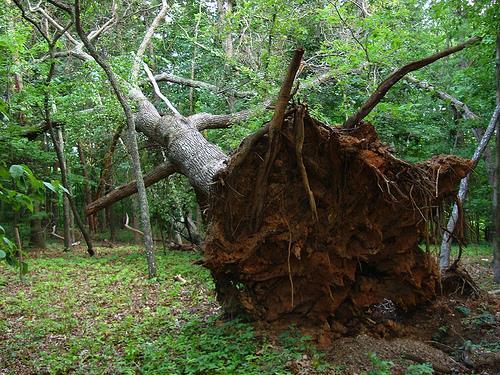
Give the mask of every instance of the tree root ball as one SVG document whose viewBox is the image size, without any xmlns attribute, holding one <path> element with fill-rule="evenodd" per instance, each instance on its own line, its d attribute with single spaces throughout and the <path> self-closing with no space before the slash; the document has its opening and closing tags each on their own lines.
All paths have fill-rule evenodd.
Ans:
<svg viewBox="0 0 500 375">
<path fill-rule="evenodd" d="M 307 185 L 298 165 L 297 124 L 298 107 L 290 110 L 279 130 L 275 156 L 264 184 L 257 185 L 269 150 L 270 134 L 265 128 L 244 141 L 230 159 L 226 168 L 216 176 L 211 198 L 210 217 L 204 252 L 204 265 L 210 269 L 215 279 L 218 299 L 229 314 L 244 313 L 255 320 L 288 324 L 320 326 L 334 322 L 348 323 L 353 317 L 362 315 L 368 307 L 389 298 L 400 309 L 409 309 L 435 298 L 439 272 L 434 259 L 419 246 L 426 235 L 427 224 L 444 199 L 454 195 L 459 180 L 467 174 L 471 165 L 470 161 L 454 156 L 438 156 L 419 164 L 411 164 L 395 157 L 387 146 L 381 143 L 373 126 L 365 122 L 350 130 L 327 126 L 311 118 L 307 112 L 303 116 L 303 146 L 300 151 L 307 176 Z M 313 211 L 309 191 L 313 194 L 317 218 Z M 255 207 L 261 203 L 260 217 L 256 217 Z M 262 202 L 257 201 L 258 193 L 265 198 Z"/>
</svg>

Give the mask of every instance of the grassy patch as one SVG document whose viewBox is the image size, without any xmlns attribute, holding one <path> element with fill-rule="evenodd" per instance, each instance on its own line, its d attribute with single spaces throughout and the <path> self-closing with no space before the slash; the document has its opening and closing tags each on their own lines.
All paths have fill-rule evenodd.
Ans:
<svg viewBox="0 0 500 375">
<path fill-rule="evenodd" d="M 220 310 L 213 293 L 213 283 L 207 270 L 192 263 L 200 257 L 194 253 L 172 252 L 156 255 L 161 276 L 152 281 L 147 279 L 145 260 L 134 246 L 111 249 L 98 249 L 99 258 L 90 259 L 83 253 L 63 253 L 57 250 L 56 255 L 42 255 L 30 260 L 30 271 L 27 284 L 20 283 L 16 274 L 4 266 L 0 265 L 0 372 L 16 374 L 25 373 L 115 373 L 186 374 L 209 373 L 234 374 L 289 373 L 288 368 L 290 361 L 307 358 L 312 369 L 321 369 L 320 355 L 307 344 L 305 339 L 291 334 L 282 336 L 282 340 L 272 342 L 255 334 L 252 325 L 238 321 L 224 322 L 219 318 Z M 187 283 L 175 281 L 174 276 L 180 274 Z"/>
</svg>

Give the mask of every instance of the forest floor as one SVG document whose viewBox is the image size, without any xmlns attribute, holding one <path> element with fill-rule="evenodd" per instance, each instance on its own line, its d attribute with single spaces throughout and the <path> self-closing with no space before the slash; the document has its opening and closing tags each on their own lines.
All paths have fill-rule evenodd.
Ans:
<svg viewBox="0 0 500 375">
<path fill-rule="evenodd" d="M 443 297 L 419 311 L 373 331 L 339 339 L 329 346 L 317 348 L 293 327 L 284 333 L 273 335 L 266 333 L 267 327 L 257 326 L 237 320 L 224 320 L 219 306 L 215 300 L 212 281 L 208 271 L 195 263 L 201 256 L 191 252 L 158 252 L 157 258 L 160 275 L 156 280 L 147 280 L 145 260 L 136 246 L 123 246 L 112 248 L 97 248 L 98 257 L 90 260 L 83 249 L 64 254 L 58 246 L 29 254 L 30 272 L 23 283 L 13 270 L 0 263 L 0 374 L 67 373 L 90 374 L 116 373 L 179 374 L 388 374 L 392 373 L 429 374 L 454 370 L 458 373 L 494 374 L 499 355 L 499 300 L 486 292 L 496 289 L 491 280 L 491 258 L 489 248 L 467 248 L 464 264 L 486 295 L 478 299 Z"/>
</svg>

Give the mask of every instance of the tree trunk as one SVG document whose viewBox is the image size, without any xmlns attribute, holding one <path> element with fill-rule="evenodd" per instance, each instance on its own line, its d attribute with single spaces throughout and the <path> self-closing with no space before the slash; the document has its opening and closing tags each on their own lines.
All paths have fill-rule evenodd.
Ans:
<svg viewBox="0 0 500 375">
<path fill-rule="evenodd" d="M 92 195 L 91 190 L 89 185 L 90 177 L 88 171 L 86 159 L 84 151 L 82 145 L 78 141 L 77 146 L 79 156 L 80 164 L 82 168 L 82 173 L 84 178 L 83 185 L 84 198 L 85 206 L 88 206 L 92 201 Z M 90 233 L 95 233 L 96 230 L 95 225 L 95 219 L 94 215 L 88 215 L 87 218 L 88 225 Z"/>
<path fill-rule="evenodd" d="M 34 216 L 30 222 L 31 229 L 30 240 L 32 246 L 36 248 L 44 248 L 46 247 L 43 228 L 42 227 L 42 219 L 38 216 L 40 213 L 40 206 L 37 202 L 34 205 L 33 217 Z"/>
<path fill-rule="evenodd" d="M 116 242 L 117 238 L 115 220 L 115 218 L 113 206 L 110 206 L 105 209 L 105 213 L 108 226 L 109 229 L 110 239 L 111 242 Z"/>
<path fill-rule="evenodd" d="M 63 223 L 64 251 L 70 251 L 72 242 L 71 235 L 71 221 L 70 214 L 71 216 L 69 200 L 67 196 L 63 193 Z M 64 154 L 64 140 L 61 129 L 59 126 L 56 131 L 57 139 L 52 140 L 54 141 L 54 148 L 59 147 L 62 156 L 59 161 L 59 169 L 61 170 L 61 174 L 67 174 L 66 162 Z M 57 147 L 55 143 L 58 143 Z"/>
<path fill-rule="evenodd" d="M 86 215 L 92 215 L 94 214 L 103 208 L 111 205 L 127 197 L 137 193 L 137 184 L 135 180 L 115 188 L 109 192 L 103 197 L 99 198 L 86 206 Z M 151 171 L 144 175 L 143 179 L 145 187 L 147 187 L 167 177 L 176 171 L 176 169 L 173 164 L 167 161 L 167 162 L 160 164 Z M 134 205 L 134 211 L 136 209 Z"/>
<path fill-rule="evenodd" d="M 63 187 L 68 191 L 69 184 L 68 177 L 66 172 L 64 155 L 61 148 L 59 143 L 56 137 L 57 137 L 52 125 L 50 125 L 49 129 L 56 153 L 60 168 L 62 183 Z M 87 251 L 90 256 L 95 255 L 91 239 L 89 235 L 84 226 L 83 222 L 78 213 L 76 206 L 72 197 L 66 192 L 62 195 L 68 199 L 70 207 L 76 220 L 78 226 L 84 238 L 87 245 Z M 50 118 L 47 112 L 47 122 L 51 123 L 50 122 Z"/>
<path fill-rule="evenodd" d="M 132 198 L 132 204 L 131 219 L 131 223 L 132 227 L 137 228 L 139 224 L 139 222 L 137 219 L 137 213 L 139 212 L 139 208 L 136 195 Z M 138 232 L 134 231 L 134 243 L 139 244 L 141 243 L 142 237 Z M 137 184 L 134 185 L 137 187 Z"/>
<path fill-rule="evenodd" d="M 458 204 L 454 204 L 446 229 L 443 233 L 443 235 L 440 252 L 439 263 L 441 271 L 443 271 L 449 267 L 452 238 L 456 225 L 459 219 L 459 205 L 462 206 L 464 202 L 467 193 L 470 174 L 470 172 L 465 178 L 461 180 L 458 196 Z M 495 109 L 487 129 L 485 132 L 481 141 L 477 147 L 472 158 L 473 163 L 472 168 L 475 167 L 493 134 L 500 114 L 500 104 Z"/>
<path fill-rule="evenodd" d="M 194 188 L 199 197 L 203 199 L 208 197 L 213 178 L 216 174 L 224 168 L 227 157 L 219 147 L 207 141 L 192 122 L 189 118 L 174 116 L 164 116 L 156 121 L 138 121 L 135 128 L 145 134 L 148 138 L 153 139 L 165 146 L 169 151 L 169 161 L 176 166 L 180 173 L 188 177 L 190 183 Z"/>
<path fill-rule="evenodd" d="M 497 118 L 496 127 L 496 150 L 495 173 L 495 178 L 493 202 L 493 218 L 495 225 L 495 232 L 493 238 L 494 266 L 493 264 L 494 274 L 494 283 L 500 283 L 500 128 L 498 119 Z M 496 99 L 497 107 L 500 106 L 500 35 L 496 35 Z"/>
</svg>

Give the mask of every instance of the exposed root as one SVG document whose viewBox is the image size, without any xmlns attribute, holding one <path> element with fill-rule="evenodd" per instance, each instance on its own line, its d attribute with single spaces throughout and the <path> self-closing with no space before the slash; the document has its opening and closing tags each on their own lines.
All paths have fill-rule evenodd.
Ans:
<svg viewBox="0 0 500 375">
<path fill-rule="evenodd" d="M 455 263 L 444 272 L 441 279 L 441 290 L 442 294 L 447 295 L 455 295 L 463 297 L 478 297 L 482 295 L 482 293 L 480 289 L 469 274 L 465 269 L 459 267 L 457 263 Z"/>
<path fill-rule="evenodd" d="M 323 125 L 298 108 L 286 117 L 281 126 L 278 145 L 265 130 L 247 140 L 229 161 L 227 168 L 216 177 L 210 211 L 210 221 L 205 244 L 205 263 L 215 278 L 219 300 L 230 313 L 243 312 L 257 320 L 320 326 L 335 321 L 347 326 L 354 325 L 365 310 L 387 298 L 403 311 L 435 298 L 439 275 L 435 260 L 418 246 L 425 237 L 434 210 L 439 210 L 440 202 L 454 195 L 458 182 L 469 171 L 470 161 L 452 156 L 439 156 L 422 163 L 413 164 L 397 159 L 379 139 L 372 125 L 366 123 L 348 131 Z M 260 225 L 255 229 L 255 190 L 260 188 Z M 259 156 L 270 152 L 272 162 L 263 161 Z M 267 178 L 258 179 L 264 169 Z M 232 225 L 232 218 L 237 218 L 238 225 Z M 318 220 L 311 220 L 311 210 Z"/>
<path fill-rule="evenodd" d="M 301 105 L 297 108 L 294 125 L 295 127 L 295 150 L 299 172 L 300 172 L 304 188 L 308 197 L 309 203 L 313 216 L 314 221 L 317 222 L 318 220 L 318 215 L 314 195 L 310 187 L 309 181 L 302 156 L 302 152 L 304 140 L 304 121 L 305 107 Z"/>
</svg>

